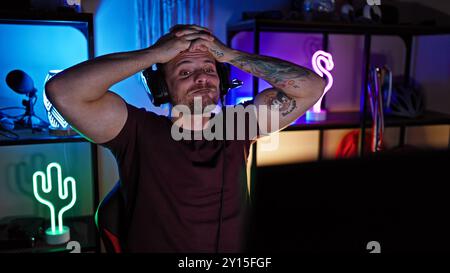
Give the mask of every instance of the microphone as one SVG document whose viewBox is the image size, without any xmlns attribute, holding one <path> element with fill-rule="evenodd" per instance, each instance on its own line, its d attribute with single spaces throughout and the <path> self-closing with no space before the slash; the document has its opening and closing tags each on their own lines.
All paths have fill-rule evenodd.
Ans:
<svg viewBox="0 0 450 273">
<path fill-rule="evenodd" d="M 9 87 L 14 91 L 17 93 L 27 95 L 32 94 L 36 92 L 36 88 L 34 87 L 34 83 L 32 79 L 28 74 L 21 70 L 14 70 L 9 72 L 6 78 L 6 82 Z"/>
</svg>

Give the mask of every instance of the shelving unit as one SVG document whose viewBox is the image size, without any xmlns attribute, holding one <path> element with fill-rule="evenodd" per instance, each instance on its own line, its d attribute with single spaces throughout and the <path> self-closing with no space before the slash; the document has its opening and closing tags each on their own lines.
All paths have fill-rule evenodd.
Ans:
<svg viewBox="0 0 450 273">
<path fill-rule="evenodd" d="M 253 54 L 260 54 L 260 40 L 261 32 L 290 32 L 323 34 L 322 49 L 328 52 L 329 34 L 347 34 L 360 35 L 364 36 L 363 57 L 363 77 L 360 100 L 360 112 L 329 112 L 325 121 L 319 122 L 306 122 L 304 116 L 288 127 L 283 131 L 308 130 L 319 130 L 319 160 L 322 160 L 323 148 L 323 138 L 324 130 L 331 129 L 341 129 L 360 128 L 359 155 L 363 156 L 365 141 L 365 129 L 370 126 L 371 122 L 368 117 L 366 102 L 367 87 L 370 64 L 371 38 L 375 35 L 398 36 L 404 41 L 406 56 L 404 71 L 404 77 L 405 83 L 409 81 L 411 76 L 411 55 L 414 36 L 450 34 L 450 26 L 400 25 L 362 24 L 356 24 L 332 22 L 314 22 L 292 21 L 261 19 L 253 19 L 232 24 L 227 26 L 227 45 L 231 46 L 233 37 L 240 32 L 253 32 Z M 395 117 L 385 117 L 385 126 L 389 127 L 394 126 L 400 128 L 400 145 L 405 144 L 405 131 L 407 126 L 416 126 L 450 124 L 450 115 L 428 111 L 422 117 L 414 119 Z M 252 155 L 252 178 L 256 169 L 257 158 L 256 157 L 257 143 L 254 143 Z M 253 76 L 252 80 L 253 86 L 253 97 L 258 94 L 259 86 L 258 78 Z M 326 95 L 321 103 L 326 109 Z"/>
<path fill-rule="evenodd" d="M 338 23 L 292 21 L 270 20 L 253 19 L 233 24 L 227 27 L 227 45 L 231 47 L 231 41 L 236 34 L 243 31 L 253 32 L 253 54 L 259 54 L 260 44 L 260 32 L 286 32 L 309 33 L 321 33 L 323 37 L 322 49 L 328 51 L 329 34 L 351 34 L 364 36 L 364 48 L 363 46 L 364 58 L 363 85 L 360 104 L 360 112 L 355 112 L 329 113 L 329 119 L 322 122 L 306 123 L 303 117 L 294 124 L 284 130 L 320 130 L 320 143 L 323 136 L 323 129 L 361 128 L 362 136 L 365 134 L 365 128 L 370 124 L 367 120 L 363 118 L 367 115 L 366 110 L 366 97 L 367 91 L 368 73 L 370 66 L 370 60 L 371 38 L 374 35 L 388 35 L 399 36 L 404 41 L 406 52 L 406 61 L 404 69 L 404 74 L 405 82 L 409 82 L 410 76 L 412 43 L 414 36 L 425 35 L 435 35 L 450 34 L 450 26 L 444 26 L 398 25 L 360 24 Z M 386 126 L 399 126 L 401 130 L 401 137 L 400 144 L 404 143 L 405 131 L 405 126 L 426 125 L 450 124 L 450 115 L 428 111 L 421 117 L 417 119 L 412 119 L 393 117 L 386 117 Z M 253 96 L 257 95 L 259 87 L 259 82 L 257 77 L 253 77 Z M 359 151 L 361 156 L 365 144 L 364 137 L 360 137 Z M 322 145 L 319 145 L 319 159 L 322 159 Z M 256 158 L 255 148 L 253 156 Z M 322 103 L 325 103 L 325 97 Z"/>
<path fill-rule="evenodd" d="M 72 27 L 80 31 L 85 38 L 88 46 L 88 59 L 94 58 L 94 45 L 93 22 L 93 15 L 86 13 L 66 13 L 28 12 L 10 12 L 0 11 L 0 24 L 40 25 L 59 26 L 67 26 Z M 45 131 L 41 132 L 33 132 L 29 129 L 27 130 L 18 130 L 13 132 L 18 135 L 18 139 L 13 139 L 0 135 L 0 146 L 28 145 L 43 144 L 49 145 L 59 143 L 89 142 L 80 135 L 72 136 L 54 136 Z M 99 203 L 98 170 L 98 161 L 97 146 L 90 142 L 90 149 L 93 189 L 93 214 Z M 96 231 L 95 233 L 95 246 L 87 246 L 87 248 L 81 250 L 100 252 L 100 239 Z M 35 251 L 54 252 L 67 251 L 63 246 L 47 248 L 43 246 Z M 23 251 L 34 252 L 31 249 Z"/>
</svg>

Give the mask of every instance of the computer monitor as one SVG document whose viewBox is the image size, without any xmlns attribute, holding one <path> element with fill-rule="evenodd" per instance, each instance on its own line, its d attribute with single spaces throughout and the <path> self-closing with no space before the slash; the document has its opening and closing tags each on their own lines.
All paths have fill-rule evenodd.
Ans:
<svg viewBox="0 0 450 273">
<path fill-rule="evenodd" d="M 333 160 L 284 166 L 258 167 L 254 195 L 253 218 L 249 240 L 249 251 L 272 252 L 337 253 L 368 253 L 372 252 L 391 253 L 430 252 L 447 252 L 450 241 L 450 219 L 447 212 L 450 207 L 450 190 L 448 192 L 450 152 L 446 151 L 393 153 L 358 159 Z"/>
</svg>

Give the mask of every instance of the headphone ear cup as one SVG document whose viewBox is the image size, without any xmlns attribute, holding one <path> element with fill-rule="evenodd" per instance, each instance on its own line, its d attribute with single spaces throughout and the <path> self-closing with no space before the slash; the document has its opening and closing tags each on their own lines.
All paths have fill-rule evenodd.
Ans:
<svg viewBox="0 0 450 273">
<path fill-rule="evenodd" d="M 220 94 L 221 96 L 225 96 L 228 92 L 231 86 L 230 77 L 230 71 L 227 65 L 223 64 L 224 63 L 217 62 L 216 65 L 217 74 L 218 74 L 220 82 L 219 88 L 220 90 Z"/>
<path fill-rule="evenodd" d="M 170 102 L 170 98 L 169 89 L 165 80 L 165 77 L 160 68 L 159 70 L 156 70 L 156 79 L 157 85 L 156 89 L 158 90 L 158 96 L 157 98 L 158 102 L 158 106 L 162 104 L 168 103 Z"/>
<path fill-rule="evenodd" d="M 170 102 L 170 97 L 167 85 L 165 81 L 164 76 L 160 69 L 154 70 L 150 67 L 143 71 L 142 73 L 147 85 L 147 91 L 150 97 L 150 99 L 153 105 L 158 106 L 162 104 Z"/>
</svg>

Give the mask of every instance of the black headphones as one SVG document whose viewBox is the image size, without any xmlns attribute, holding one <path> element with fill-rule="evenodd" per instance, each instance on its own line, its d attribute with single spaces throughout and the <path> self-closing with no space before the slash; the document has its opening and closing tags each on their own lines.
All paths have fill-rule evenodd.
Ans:
<svg viewBox="0 0 450 273">
<path fill-rule="evenodd" d="M 142 79 L 144 80 L 146 89 L 151 101 L 155 106 L 159 106 L 162 104 L 170 102 L 170 97 L 167 84 L 165 80 L 163 69 L 161 64 L 156 64 L 156 70 L 154 70 L 150 67 L 146 69 L 142 72 Z M 219 77 L 220 83 L 219 87 L 220 93 L 220 97 L 223 98 L 227 94 L 229 90 L 241 86 L 242 82 L 235 79 L 230 81 L 230 69 L 226 64 L 222 63 L 216 61 L 216 70 Z"/>
</svg>

